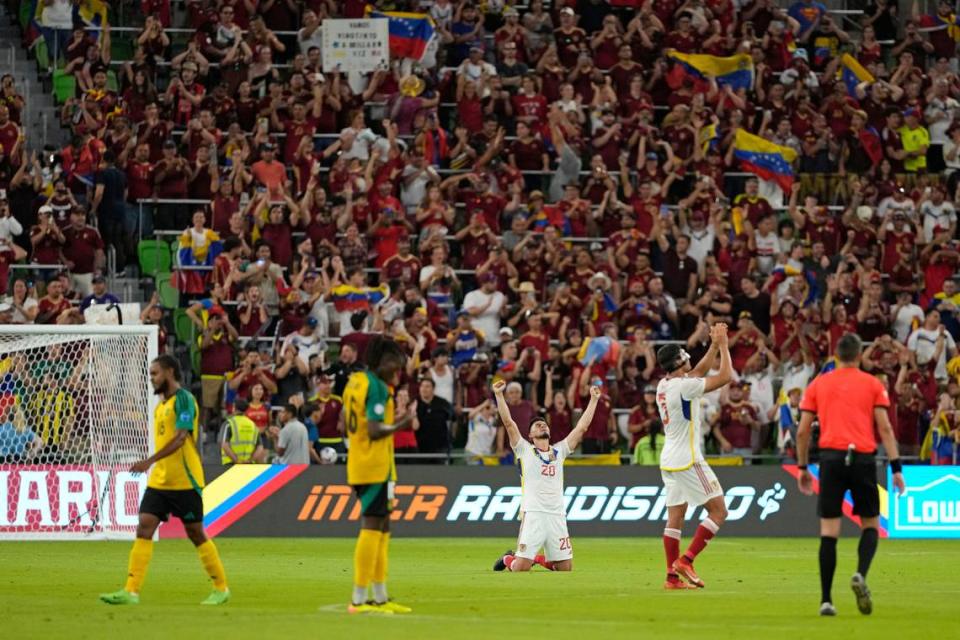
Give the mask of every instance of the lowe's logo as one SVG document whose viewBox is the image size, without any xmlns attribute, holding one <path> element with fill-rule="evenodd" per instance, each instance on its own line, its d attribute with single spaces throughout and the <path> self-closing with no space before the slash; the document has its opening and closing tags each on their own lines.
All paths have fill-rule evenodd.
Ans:
<svg viewBox="0 0 960 640">
<path fill-rule="evenodd" d="M 918 467 L 908 466 L 903 468 L 906 491 L 903 496 L 897 496 L 894 491 L 889 493 L 890 507 L 889 533 L 893 537 L 941 538 L 960 538 L 960 467 Z"/>
</svg>

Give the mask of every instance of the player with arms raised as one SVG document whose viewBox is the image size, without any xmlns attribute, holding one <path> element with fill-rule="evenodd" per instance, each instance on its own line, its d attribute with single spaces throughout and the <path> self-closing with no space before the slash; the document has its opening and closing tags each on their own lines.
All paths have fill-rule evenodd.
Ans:
<svg viewBox="0 0 960 640">
<path fill-rule="evenodd" d="M 693 569 L 694 559 L 715 535 L 727 516 L 723 492 L 715 475 L 703 457 L 702 449 L 700 400 L 703 395 L 727 385 L 732 379 L 732 363 L 728 345 L 727 326 L 719 322 L 710 329 L 711 344 L 707 353 L 695 368 L 691 366 L 689 354 L 676 344 L 663 345 L 657 352 L 658 364 L 668 374 L 659 383 L 657 389 L 657 403 L 665 435 L 665 444 L 661 453 L 660 468 L 666 491 L 667 521 L 663 539 L 666 556 L 667 572 L 666 589 L 703 588 L 704 583 Z M 685 554 L 679 555 L 681 532 L 688 504 L 705 507 L 707 516 L 698 527 L 694 538 Z M 720 365 L 718 374 L 704 377 L 719 353 Z"/>
<path fill-rule="evenodd" d="M 521 466 L 522 486 L 521 523 L 516 553 L 509 551 L 494 564 L 494 571 L 508 569 L 513 572 L 529 571 L 535 563 L 550 570 L 572 571 L 572 547 L 565 519 L 563 469 L 564 460 L 577 448 L 592 420 L 601 394 L 599 387 L 591 386 L 589 404 L 575 427 L 565 439 L 551 447 L 549 425 L 542 419 L 534 420 L 529 431 L 533 444 L 522 438 L 517 425 L 512 419 L 503 394 L 507 383 L 499 379 L 493 386 L 500 417 L 506 428 L 510 444 Z M 536 555 L 542 546 L 545 555 Z"/>
<path fill-rule="evenodd" d="M 394 453 L 393 434 L 397 431 L 411 428 L 416 414 L 416 402 L 408 403 L 400 417 L 395 420 L 393 389 L 399 382 L 400 371 L 405 367 L 406 355 L 400 346 L 391 339 L 376 337 L 367 348 L 365 357 L 369 369 L 351 374 L 343 395 L 344 417 L 348 438 L 347 479 L 356 492 L 362 508 L 362 521 L 354 556 L 354 584 L 352 598 L 348 609 L 349 613 L 409 613 L 411 609 L 390 601 L 387 596 L 386 583 L 390 534 L 389 526 L 396 472 Z M 368 587 L 372 587 L 373 598 L 368 600 Z"/>
<path fill-rule="evenodd" d="M 181 520 L 187 535 L 195 545 L 204 569 L 214 583 L 214 591 L 200 604 L 217 605 L 226 603 L 230 596 L 222 563 L 213 541 L 207 538 L 203 528 L 203 507 L 202 492 L 204 478 L 198 446 L 199 414 L 197 401 L 191 393 L 180 386 L 181 374 L 179 363 L 170 355 L 161 355 L 151 363 L 149 373 L 152 386 L 161 399 L 154 412 L 154 454 L 134 464 L 130 470 L 135 473 L 150 472 L 146 490 L 140 505 L 136 538 L 129 557 L 127 582 L 122 590 L 100 595 L 101 600 L 109 604 L 138 604 L 140 591 L 153 551 L 153 536 L 161 521 L 166 521 L 171 514 Z"/>
</svg>

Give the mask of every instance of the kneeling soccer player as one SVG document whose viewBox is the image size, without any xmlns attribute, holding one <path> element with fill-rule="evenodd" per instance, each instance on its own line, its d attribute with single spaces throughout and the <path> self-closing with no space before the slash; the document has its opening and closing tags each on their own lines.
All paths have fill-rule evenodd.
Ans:
<svg viewBox="0 0 960 640">
<path fill-rule="evenodd" d="M 204 479 L 197 442 L 199 413 L 196 398 L 180 385 L 181 375 L 179 364 L 172 356 L 162 355 L 152 362 L 149 371 L 152 386 L 161 399 L 154 412 L 154 454 L 134 464 L 130 471 L 140 473 L 152 468 L 141 504 L 135 542 L 129 556 L 128 575 L 125 587 L 119 591 L 99 595 L 101 601 L 110 604 L 138 604 L 140 591 L 153 551 L 153 536 L 160 523 L 172 515 L 182 520 L 187 535 L 196 547 L 203 567 L 213 582 L 215 590 L 200 604 L 217 605 L 226 603 L 230 596 L 223 567 L 216 547 L 204 532 L 202 490 Z"/>
<path fill-rule="evenodd" d="M 702 451 L 700 399 L 703 395 L 726 385 L 733 379 L 726 324 L 719 323 L 710 328 L 711 344 L 706 355 L 695 368 L 691 366 L 689 355 L 677 344 L 668 344 L 658 349 L 657 358 L 660 367 L 668 374 L 659 383 L 657 389 L 657 403 L 665 435 L 665 442 L 660 461 L 661 473 L 666 491 L 667 521 L 663 538 L 667 564 L 667 579 L 663 588 L 672 589 L 704 588 L 704 583 L 693 569 L 694 559 L 715 535 L 727 516 L 723 490 L 711 468 L 706 464 Z M 681 533 L 688 503 L 706 508 L 707 516 L 698 527 L 688 550 L 680 557 L 679 552 Z M 717 375 L 703 377 L 709 370 L 719 351 L 720 366 Z"/>
<path fill-rule="evenodd" d="M 513 572 L 529 571 L 534 564 L 539 564 L 548 570 L 571 571 L 573 554 L 564 511 L 563 462 L 580 443 L 593 418 L 601 394 L 598 386 L 591 387 L 589 404 L 573 430 L 565 439 L 551 447 L 549 425 L 542 419 L 535 420 L 529 428 L 533 444 L 521 437 L 517 424 L 512 420 L 503 394 L 506 384 L 501 379 L 493 385 L 500 417 L 506 428 L 511 446 L 521 466 L 523 492 L 521 506 L 521 523 L 516 552 L 509 551 L 495 562 L 494 571 L 508 569 Z M 545 555 L 536 554 L 543 547 Z"/>
<path fill-rule="evenodd" d="M 399 375 L 406 362 L 405 352 L 394 340 L 376 337 L 367 348 L 366 355 L 368 370 L 352 373 L 343 394 L 344 416 L 348 439 L 347 480 L 356 492 L 362 508 L 362 521 L 354 556 L 354 584 L 349 613 L 378 613 L 382 614 L 409 613 L 411 609 L 388 600 L 386 583 L 390 534 L 390 514 L 396 473 L 393 438 L 395 431 L 412 428 L 416 414 L 416 402 L 410 402 L 402 416 L 395 420 L 392 390 L 399 382 Z M 368 599 L 368 590 L 372 586 L 372 600 Z"/>
</svg>

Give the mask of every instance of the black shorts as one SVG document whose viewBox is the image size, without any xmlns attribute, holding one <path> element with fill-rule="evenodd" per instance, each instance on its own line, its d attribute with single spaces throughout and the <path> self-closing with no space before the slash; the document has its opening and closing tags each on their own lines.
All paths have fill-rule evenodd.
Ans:
<svg viewBox="0 0 960 640">
<path fill-rule="evenodd" d="M 353 485 L 358 498 L 361 502 L 361 512 L 363 516 L 376 517 L 387 517 L 392 510 L 392 506 L 388 496 L 388 482 L 382 482 L 384 483 Z"/>
<path fill-rule="evenodd" d="M 842 507 L 845 494 L 849 489 L 853 502 L 853 513 L 861 517 L 877 517 L 880 512 L 880 501 L 877 480 L 876 462 L 873 455 L 854 454 L 851 464 L 846 464 L 846 451 L 822 450 L 820 456 L 820 475 L 819 480 L 820 490 L 818 500 L 818 513 L 821 518 L 838 518 L 842 516 Z"/>
<path fill-rule="evenodd" d="M 148 487 L 145 492 L 139 508 L 139 512 L 157 516 L 160 520 L 166 522 L 171 514 L 178 518 L 185 524 L 189 524 L 203 521 L 204 513 L 202 495 L 197 491 L 192 489 L 186 490 L 161 490 Z"/>
</svg>

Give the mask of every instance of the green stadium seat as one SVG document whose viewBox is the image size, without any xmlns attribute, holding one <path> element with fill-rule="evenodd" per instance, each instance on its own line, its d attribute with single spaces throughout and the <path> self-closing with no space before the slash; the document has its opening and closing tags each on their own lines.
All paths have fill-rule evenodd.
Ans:
<svg viewBox="0 0 960 640">
<path fill-rule="evenodd" d="M 117 76 L 115 71 L 111 70 L 108 70 L 107 75 L 107 89 L 114 92 L 119 92 L 119 85 Z"/>
<path fill-rule="evenodd" d="M 191 344 L 189 354 L 194 377 L 199 377 L 201 374 L 201 352 L 198 344 Z"/>
<path fill-rule="evenodd" d="M 192 321 L 186 313 L 186 309 L 178 308 L 174 310 L 173 319 L 175 334 L 178 341 L 183 344 L 193 344 L 195 333 L 195 327 Z"/>
<path fill-rule="evenodd" d="M 38 71 L 45 74 L 50 72 L 51 68 L 47 46 L 44 38 L 39 38 L 34 47 Z"/>
<path fill-rule="evenodd" d="M 53 70 L 53 88 L 57 103 L 62 104 L 68 100 L 76 96 L 76 82 L 73 76 L 65 73 L 59 69 Z"/>
<path fill-rule="evenodd" d="M 116 34 L 118 35 L 111 38 L 111 59 L 121 61 L 132 60 L 134 56 L 134 48 L 133 41 L 130 39 L 122 37 L 117 37 L 121 34 Z"/>
<path fill-rule="evenodd" d="M 177 309 L 179 306 L 179 292 L 173 282 L 173 274 L 168 272 L 156 274 L 155 279 L 156 290 L 159 297 L 161 306 L 167 309 Z"/>
<path fill-rule="evenodd" d="M 172 256 L 169 244 L 162 240 L 144 239 L 139 242 L 138 247 L 138 255 L 141 274 L 145 276 L 154 276 L 162 272 L 169 272 L 172 262 Z"/>
<path fill-rule="evenodd" d="M 21 2 L 19 9 L 18 16 L 19 22 L 22 29 L 25 30 L 35 15 L 36 4 L 29 2 Z"/>
</svg>

